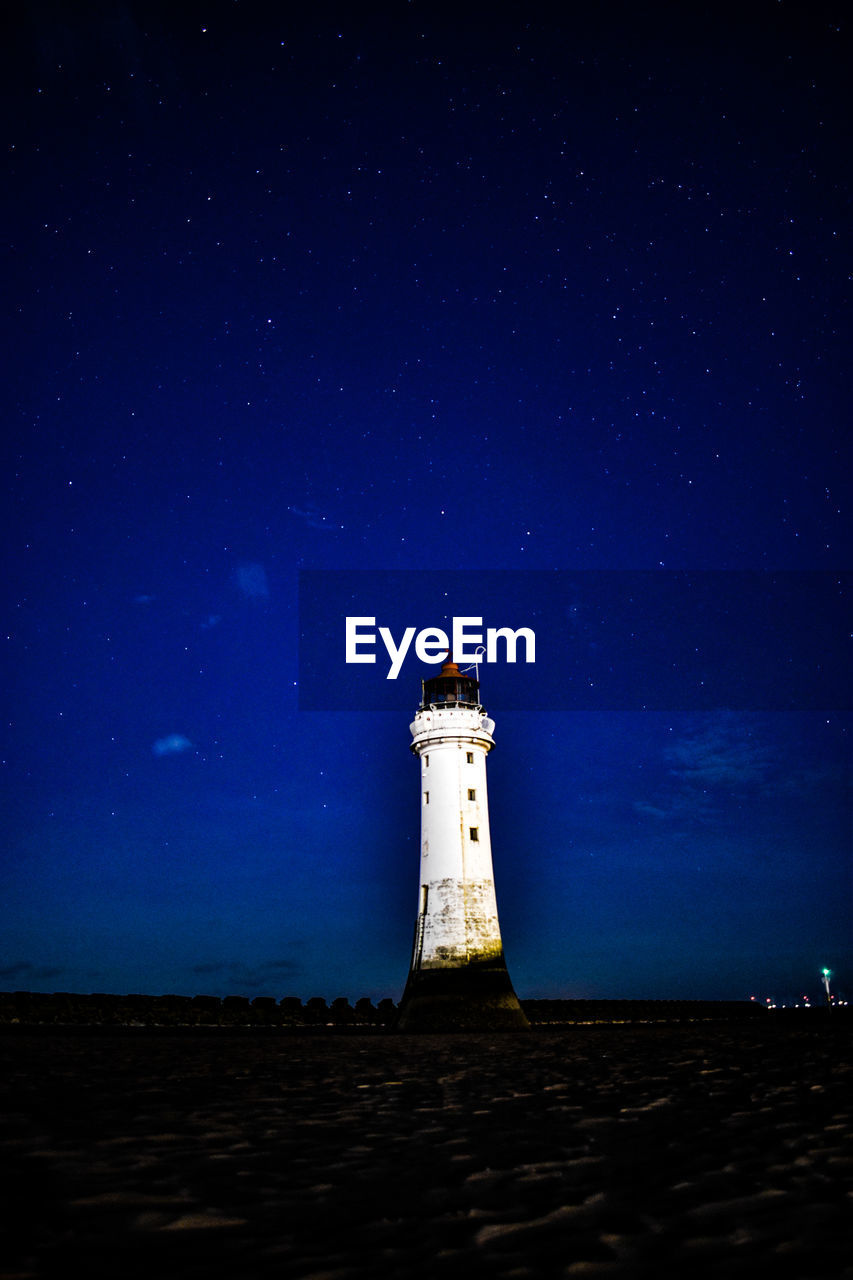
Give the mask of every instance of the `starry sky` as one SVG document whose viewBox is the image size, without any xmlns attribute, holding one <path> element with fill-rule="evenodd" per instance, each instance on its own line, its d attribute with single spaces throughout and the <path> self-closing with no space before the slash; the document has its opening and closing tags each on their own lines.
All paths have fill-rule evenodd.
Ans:
<svg viewBox="0 0 853 1280">
<path fill-rule="evenodd" d="M 310 711 L 299 689 L 314 637 L 300 615 L 300 584 L 328 571 L 350 614 L 373 614 L 382 572 L 410 575 L 413 626 L 440 625 L 450 609 L 516 628 L 536 617 L 545 666 L 527 707 L 508 667 L 480 668 L 483 701 L 497 725 L 489 778 L 495 872 L 507 963 L 520 996 L 819 999 L 821 966 L 853 997 L 850 702 L 839 656 L 849 638 L 850 401 L 849 17 L 842 2 L 453 6 L 410 0 L 373 4 L 34 2 L 6 14 L 2 51 L 4 318 L 4 629 L 9 689 L 3 721 L 2 987 L 8 989 L 398 998 L 406 979 L 417 898 L 419 781 L 407 731 L 429 668 L 412 657 L 392 684 L 329 648 L 335 701 Z M 709 615 L 694 645 L 706 678 L 728 671 L 710 699 L 668 681 L 690 610 L 652 606 L 639 584 L 654 572 L 669 583 L 757 581 L 797 583 L 786 626 L 757 625 L 755 608 Z M 610 627 L 615 572 L 634 575 L 630 626 Z M 581 696 L 591 667 L 619 676 L 609 701 Z M 767 698 L 768 672 L 781 673 L 787 694 Z M 547 575 L 559 580 L 561 609 L 548 608 Z M 815 684 L 823 644 L 833 655 Z"/>
</svg>

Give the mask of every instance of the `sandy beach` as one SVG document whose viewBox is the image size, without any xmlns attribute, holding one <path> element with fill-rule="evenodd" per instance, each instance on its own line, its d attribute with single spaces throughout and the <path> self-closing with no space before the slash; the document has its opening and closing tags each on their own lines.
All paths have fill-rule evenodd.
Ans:
<svg viewBox="0 0 853 1280">
<path fill-rule="evenodd" d="M 850 1224 L 853 1219 L 853 1074 L 849 1019 L 807 1015 L 734 1023 L 576 1026 L 521 1035 L 431 1036 L 283 1033 L 96 1034 L 9 1030 L 0 1039 L 3 1063 L 2 1148 L 8 1179 L 1 1280 L 81 1274 L 98 1277 L 267 1276 L 346 1280 L 369 1276 L 644 1277 L 752 1277 L 764 1269 L 778 1278 L 853 1277 Z"/>
</svg>

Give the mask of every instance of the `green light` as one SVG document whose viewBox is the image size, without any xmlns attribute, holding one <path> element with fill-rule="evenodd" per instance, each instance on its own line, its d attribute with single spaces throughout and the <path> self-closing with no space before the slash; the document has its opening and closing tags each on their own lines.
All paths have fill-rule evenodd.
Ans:
<svg viewBox="0 0 853 1280">
<path fill-rule="evenodd" d="M 825 978 L 826 977 L 830 976 L 831 972 L 831 970 L 827 968 L 823 968 L 822 970 L 822 974 Z"/>
</svg>

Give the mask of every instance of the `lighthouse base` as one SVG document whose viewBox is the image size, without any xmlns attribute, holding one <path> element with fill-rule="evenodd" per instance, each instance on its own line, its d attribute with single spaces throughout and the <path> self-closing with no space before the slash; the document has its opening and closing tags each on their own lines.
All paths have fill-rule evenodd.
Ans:
<svg viewBox="0 0 853 1280">
<path fill-rule="evenodd" d="M 505 963 L 502 958 L 450 968 L 419 969 L 411 971 L 400 1004 L 395 1030 L 404 1033 L 487 1032 L 524 1031 L 529 1029 L 529 1024 L 513 989 Z"/>
</svg>

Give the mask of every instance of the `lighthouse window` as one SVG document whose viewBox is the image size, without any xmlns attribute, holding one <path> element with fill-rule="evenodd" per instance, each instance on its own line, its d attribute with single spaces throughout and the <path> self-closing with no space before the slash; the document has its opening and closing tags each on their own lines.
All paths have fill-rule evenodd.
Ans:
<svg viewBox="0 0 853 1280">
<path fill-rule="evenodd" d="M 426 755 L 424 757 L 424 761 L 425 767 L 429 767 L 429 757 L 430 756 Z"/>
<path fill-rule="evenodd" d="M 476 790 L 469 788 L 468 791 L 468 801 L 476 801 Z"/>
<path fill-rule="evenodd" d="M 429 804 L 429 792 L 424 792 L 424 802 L 425 804 Z"/>
<path fill-rule="evenodd" d="M 469 828 L 470 840 L 473 842 L 478 842 L 479 840 L 478 828 L 476 827 Z"/>
<path fill-rule="evenodd" d="M 467 752 L 466 755 L 468 764 L 474 764 L 474 757 L 473 752 Z"/>
</svg>

